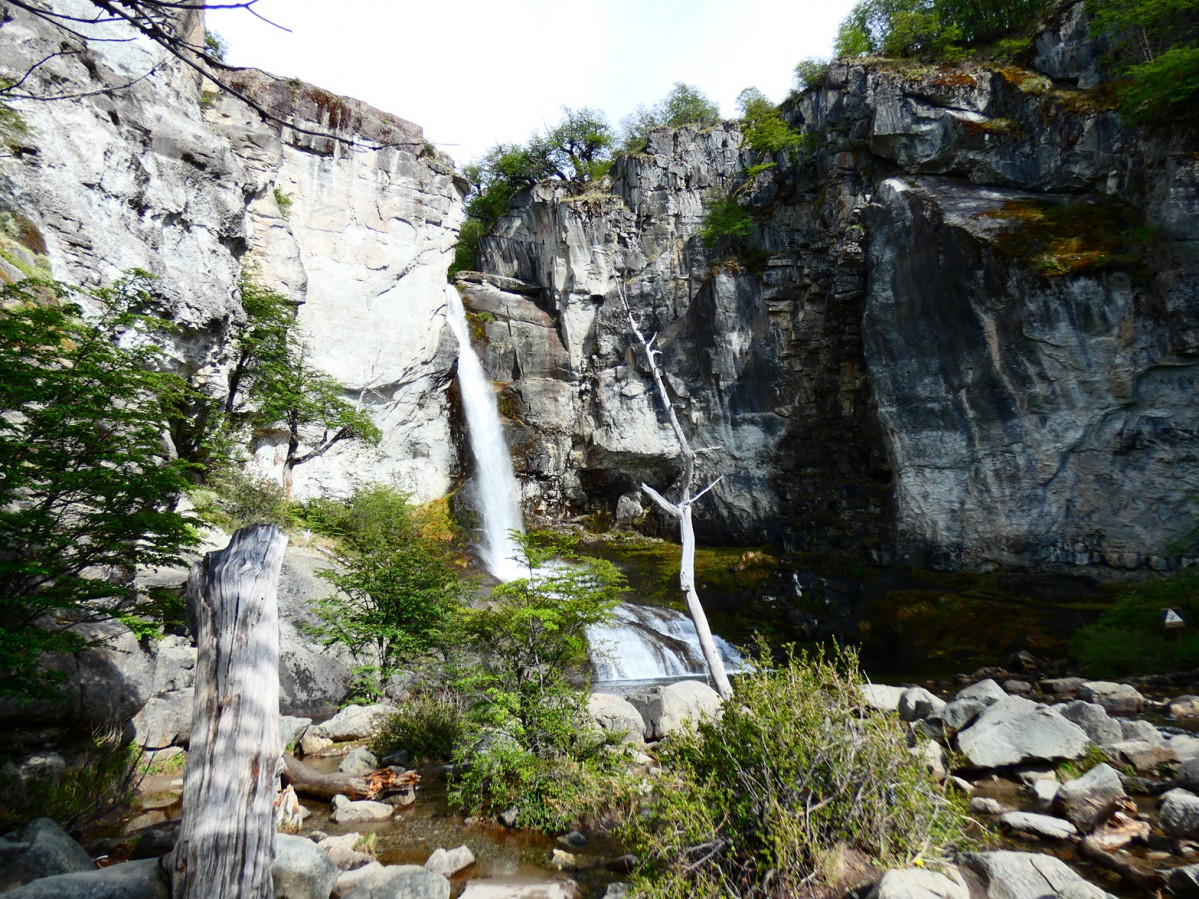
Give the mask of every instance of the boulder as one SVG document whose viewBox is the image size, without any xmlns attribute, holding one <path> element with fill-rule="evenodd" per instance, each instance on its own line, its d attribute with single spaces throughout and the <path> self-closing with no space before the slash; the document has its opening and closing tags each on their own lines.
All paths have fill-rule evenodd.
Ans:
<svg viewBox="0 0 1199 899">
<path fill-rule="evenodd" d="M 341 762 L 338 769 L 341 772 L 353 775 L 362 775 L 378 769 L 379 762 L 376 756 L 365 747 L 360 746 L 350 751 Z"/>
<path fill-rule="evenodd" d="M 948 774 L 948 765 L 944 749 L 940 744 L 931 740 L 918 743 L 909 750 L 913 756 L 921 761 L 932 776 L 938 780 L 943 780 Z"/>
<path fill-rule="evenodd" d="M 354 832 L 336 836 L 327 836 L 319 840 L 316 845 L 333 863 L 341 871 L 353 870 L 366 866 L 374 860 L 371 854 L 360 851 L 355 848 L 361 838 L 361 834 Z"/>
<path fill-rule="evenodd" d="M 38 818 L 31 822 L 20 832 L 18 842 L 9 846 L 9 851 L 4 853 L 5 859 L 0 865 L 0 891 L 25 884 L 36 879 L 71 873 L 92 871 L 95 867 L 93 860 L 84 848 L 72 838 L 56 823 L 48 818 Z"/>
<path fill-rule="evenodd" d="M 338 824 L 386 820 L 391 818 L 397 808 L 387 803 L 369 800 L 351 801 L 344 796 L 338 795 L 332 800 L 333 810 L 330 819 Z"/>
<path fill-rule="evenodd" d="M 275 899 L 328 899 L 339 874 L 338 867 L 321 848 L 307 838 L 284 834 L 276 834 L 275 860 L 271 869 Z"/>
<path fill-rule="evenodd" d="M 445 877 L 451 877 L 475 863 L 476 859 L 472 851 L 465 844 L 450 850 L 440 848 L 436 849 L 425 863 L 425 867 L 429 870 Z"/>
<path fill-rule="evenodd" d="M 1033 685 L 1027 681 L 1015 679 L 1009 679 L 1004 682 L 1002 687 L 1006 694 L 1020 695 L 1026 695 L 1033 692 Z"/>
<path fill-rule="evenodd" d="M 1061 705 L 1053 706 L 1062 716 L 1076 724 L 1085 731 L 1092 742 L 1101 745 L 1118 742 L 1122 739 L 1122 728 L 1119 721 L 1110 717 L 1102 705 L 1081 700 L 1077 700 Z"/>
<path fill-rule="evenodd" d="M 1047 815 L 1021 811 L 1012 811 L 1000 815 L 998 819 L 1001 824 L 1014 830 L 1046 839 L 1066 840 L 1077 836 L 1078 830 L 1072 823 L 1063 819 Z"/>
<path fill-rule="evenodd" d="M 1179 761 L 1185 763 L 1199 756 L 1199 738 L 1189 734 L 1175 734 L 1166 740 L 1166 747 L 1175 757 Z"/>
<path fill-rule="evenodd" d="M 1167 886 L 1172 896 L 1179 897 L 1183 899 L 1199 899 L 1199 864 L 1192 864 L 1178 867 L 1170 870 L 1167 876 Z"/>
<path fill-rule="evenodd" d="M 1158 728 L 1148 721 L 1137 719 L 1121 719 L 1120 724 L 1122 733 L 1121 741 L 1141 741 L 1165 745 L 1165 740 Z"/>
<path fill-rule="evenodd" d="M 983 881 L 987 896 L 1005 899 L 1049 899 L 1053 897 L 1068 897 L 1072 899 L 1115 899 L 1107 893 L 1086 881 L 1060 860 L 1050 855 L 1009 851 L 963 853 L 957 857 L 958 863 L 978 875 Z"/>
<path fill-rule="evenodd" d="M 524 878 L 486 878 L 470 881 L 458 899 L 577 899 L 579 892 L 577 884 L 571 880 L 539 880 Z"/>
<path fill-rule="evenodd" d="M 978 717 L 989 704 L 978 698 L 956 698 L 920 722 L 920 731 L 926 735 L 948 740 L 954 737 Z"/>
<path fill-rule="evenodd" d="M 997 815 L 1003 814 L 1007 809 L 997 800 L 991 797 L 972 797 L 969 802 L 969 808 L 971 812 L 976 814 Z"/>
<path fill-rule="evenodd" d="M 1176 780 L 1179 785 L 1192 791 L 1199 790 L 1199 758 L 1194 758 L 1184 761 L 1179 767 L 1176 776 Z"/>
<path fill-rule="evenodd" d="M 1008 696 L 992 705 L 969 727 L 958 734 L 958 747 L 972 766 L 979 768 L 993 768 L 1029 762 L 1077 758 L 1086 750 L 1089 740 L 1084 731 L 1052 710 L 1022 697 Z"/>
<path fill-rule="evenodd" d="M 1078 695 L 1081 700 L 1098 703 L 1111 715 L 1128 715 L 1140 712 L 1144 704 L 1144 696 L 1131 685 L 1119 683 L 1102 681 L 1086 681 L 1078 687 Z"/>
<path fill-rule="evenodd" d="M 394 711 L 394 706 L 387 703 L 368 705 L 354 705 L 348 706 L 329 719 L 313 728 L 320 734 L 336 743 L 368 738 L 374 734 L 376 718 Z"/>
<path fill-rule="evenodd" d="M 169 899 L 168 885 L 158 859 L 154 858 L 119 863 L 104 868 L 44 877 L 4 893 L 5 898 L 20 899 Z"/>
<path fill-rule="evenodd" d="M 1121 766 L 1131 766 L 1141 773 L 1154 773 L 1159 765 L 1176 760 L 1169 746 L 1161 743 L 1138 740 L 1130 740 L 1107 745 L 1102 748 L 1109 758 Z"/>
<path fill-rule="evenodd" d="M 377 875 L 384 870 L 384 866 L 378 861 L 371 861 L 370 863 L 358 868 L 342 871 L 339 875 L 332 891 L 333 899 L 340 899 L 355 890 L 360 886 Z"/>
<path fill-rule="evenodd" d="M 954 700 L 977 700 L 985 706 L 989 706 L 1003 699 L 1008 695 L 1002 687 L 992 678 L 987 678 L 962 689 L 954 696 Z"/>
<path fill-rule="evenodd" d="M 418 865 L 400 865 L 396 866 L 384 866 L 382 870 L 364 879 L 358 887 L 346 895 L 345 899 L 449 899 L 451 888 L 449 880 Z"/>
<path fill-rule="evenodd" d="M 1081 832 L 1088 833 L 1109 816 L 1116 806 L 1116 802 L 1125 792 L 1119 774 L 1107 764 L 1098 764 L 1078 778 L 1069 781 L 1060 787 L 1054 802 L 1055 808 Z"/>
<path fill-rule="evenodd" d="M 601 730 L 610 735 L 621 735 L 622 740 L 639 744 L 644 742 L 645 724 L 638 710 L 623 697 L 607 693 L 592 693 L 588 699 L 587 712 L 591 719 Z"/>
<path fill-rule="evenodd" d="M 1074 677 L 1066 677 L 1064 678 L 1054 678 L 1041 680 L 1038 685 L 1042 693 L 1064 696 L 1076 696 L 1079 688 L 1084 682 L 1084 678 Z"/>
<path fill-rule="evenodd" d="M 882 684 L 863 683 L 860 688 L 864 702 L 869 707 L 878 711 L 891 712 L 896 712 L 899 706 L 899 702 L 906 688 Z"/>
<path fill-rule="evenodd" d="M 1185 720 L 1199 718 L 1199 696 L 1187 694 L 1167 701 L 1165 705 L 1165 713 L 1171 718 L 1178 720 Z"/>
<path fill-rule="evenodd" d="M 133 719 L 134 741 L 147 750 L 160 749 L 174 745 L 185 745 L 190 738 L 192 711 L 194 700 L 194 688 L 188 688 L 163 695 L 151 697 Z"/>
<path fill-rule="evenodd" d="M 1055 779 L 1039 778 L 1026 788 L 1031 795 L 1034 808 L 1040 812 L 1050 812 L 1061 786 Z"/>
<path fill-rule="evenodd" d="M 685 727 L 693 727 L 702 716 L 714 717 L 718 713 L 720 702 L 719 695 L 707 685 L 694 681 L 683 681 L 677 683 L 656 686 L 630 695 L 627 700 L 638 712 L 644 723 L 643 736 L 648 740 L 657 740 Z"/>
<path fill-rule="evenodd" d="M 641 502 L 641 493 L 637 491 L 624 494 L 618 499 L 615 511 L 614 524 L 617 529 L 630 529 L 645 512 Z"/>
<path fill-rule="evenodd" d="M 960 871 L 950 865 L 944 874 L 921 868 L 912 868 L 887 871 L 868 895 L 867 899 L 969 899 L 969 889 Z"/>
<path fill-rule="evenodd" d="M 298 743 L 304 732 L 312 722 L 311 718 L 286 715 L 280 715 L 279 727 L 280 742 L 284 749 L 290 751 L 291 747 Z"/>
<path fill-rule="evenodd" d="M 1199 836 L 1199 796 L 1183 788 L 1175 788 L 1163 794 L 1159 808 L 1158 822 L 1163 831 L 1171 837 L 1190 839 Z"/>
<path fill-rule="evenodd" d="M 903 721 L 915 721 L 923 719 L 943 708 L 946 703 L 926 689 L 918 686 L 913 686 L 904 690 L 900 697 L 898 705 L 898 713 Z"/>
</svg>

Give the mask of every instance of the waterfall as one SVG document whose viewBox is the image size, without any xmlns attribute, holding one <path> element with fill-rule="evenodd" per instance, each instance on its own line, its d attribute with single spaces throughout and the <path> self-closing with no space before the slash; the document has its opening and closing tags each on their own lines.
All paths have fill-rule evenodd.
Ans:
<svg viewBox="0 0 1199 899">
<path fill-rule="evenodd" d="M 448 323 L 459 344 L 458 376 L 471 448 L 475 460 L 482 538 L 478 549 L 484 565 L 491 574 L 503 581 L 509 581 L 528 573 L 514 560 L 519 550 L 511 535 L 513 531 L 524 533 L 518 489 L 508 448 L 505 442 L 494 390 L 471 344 L 465 310 L 458 292 L 454 287 L 446 285 Z"/>
<path fill-rule="evenodd" d="M 693 622 L 683 613 L 673 609 L 624 603 L 617 607 L 610 622 L 587 628 L 597 682 L 659 679 L 665 677 L 706 676 L 707 670 Z M 714 640 L 730 674 L 743 669 L 744 661 L 736 649 L 717 635 Z"/>
</svg>

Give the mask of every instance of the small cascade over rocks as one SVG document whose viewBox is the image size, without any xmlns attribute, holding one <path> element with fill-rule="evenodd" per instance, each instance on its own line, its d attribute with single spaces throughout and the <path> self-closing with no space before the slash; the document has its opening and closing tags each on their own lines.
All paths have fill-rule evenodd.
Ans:
<svg viewBox="0 0 1199 899">
<path fill-rule="evenodd" d="M 448 284 L 445 289 L 447 301 L 447 321 L 459 344 L 458 378 L 467 420 L 469 439 L 475 462 L 482 536 L 478 549 L 484 565 L 491 574 L 503 581 L 513 580 L 527 573 L 516 560 L 519 549 L 512 537 L 512 532 L 524 533 L 519 501 L 519 491 L 503 432 L 494 390 L 471 343 L 465 310 L 458 291 Z"/>
<path fill-rule="evenodd" d="M 588 627 L 588 637 L 592 647 L 592 658 L 598 683 L 653 680 L 674 677 L 706 677 L 707 670 L 694 625 L 684 613 L 673 609 L 625 603 L 617 607 L 609 624 Z M 715 642 L 728 672 L 732 673 L 744 669 L 744 660 L 731 644 L 716 635 Z"/>
</svg>

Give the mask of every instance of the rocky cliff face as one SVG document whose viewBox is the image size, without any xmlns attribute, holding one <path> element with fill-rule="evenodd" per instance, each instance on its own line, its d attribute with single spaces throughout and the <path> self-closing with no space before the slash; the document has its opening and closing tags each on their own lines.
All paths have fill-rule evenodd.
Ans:
<svg viewBox="0 0 1199 899">
<path fill-rule="evenodd" d="M 744 187 L 757 226 L 752 252 L 731 256 L 707 250 L 696 236 L 707 204 L 754 162 L 733 127 L 656 132 L 645 154 L 619 161 L 603 194 L 572 198 L 543 187 L 523 196 L 484 249 L 484 270 L 530 284 L 525 294 L 469 286 L 468 304 L 495 317 L 485 327 L 492 375 L 507 384 L 531 506 L 554 514 L 598 500 L 610 508 L 642 479 L 664 487 L 676 471 L 675 450 L 622 316 L 619 283 L 646 329 L 657 332 L 677 405 L 701 445 L 713 446 L 708 473 L 724 476 L 700 522 L 709 539 L 778 540 L 804 550 L 863 544 L 868 559 L 946 567 L 1165 567 L 1182 561 L 1170 546 L 1192 528 L 1199 469 L 1196 463 L 1199 161 L 1183 137 L 1129 130 L 1095 86 L 1097 50 L 1086 38 L 1082 4 L 1076 4 L 1040 37 L 1024 66 L 936 68 L 871 61 L 834 64 L 824 85 L 791 101 L 785 113 L 815 148 L 777 163 Z"/>
<path fill-rule="evenodd" d="M 227 72 L 229 80 L 295 128 L 281 127 L 217 91 L 145 40 L 85 43 L 13 8 L 0 31 L 0 67 L 15 77 L 43 58 L 26 83 L 35 96 L 79 95 L 74 100 L 14 102 L 29 129 L 6 136 L 14 150 L 0 158 L 0 207 L 16 221 L 24 245 L 11 252 L 44 254 L 54 276 L 72 283 L 103 285 L 134 266 L 152 272 L 164 312 L 182 326 L 174 354 L 180 368 L 218 397 L 225 391 L 225 350 L 242 316 L 236 285 L 244 264 L 253 264 L 260 280 L 300 303 L 300 318 L 318 366 L 346 385 L 348 396 L 370 408 L 385 437 L 377 450 L 343 445 L 296 470 L 297 495 L 346 491 L 355 478 L 394 479 L 421 500 L 445 495 L 455 463 L 445 392 L 457 348 L 445 335 L 442 288 L 461 216 L 461 195 L 448 162 L 437 157 L 417 126 L 303 83 L 249 70 Z M 254 459 L 261 472 L 277 476 L 283 453 L 268 434 Z M 78 0 L 56 0 L 56 8 L 85 15 L 93 8 Z M 334 134 L 339 141 L 304 133 L 304 129 Z"/>
</svg>

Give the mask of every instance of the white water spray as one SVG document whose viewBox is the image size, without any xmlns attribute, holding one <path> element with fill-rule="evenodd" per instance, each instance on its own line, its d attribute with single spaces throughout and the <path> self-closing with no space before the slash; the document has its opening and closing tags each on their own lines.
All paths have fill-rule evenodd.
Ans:
<svg viewBox="0 0 1199 899">
<path fill-rule="evenodd" d="M 519 551 L 511 532 L 523 533 L 518 487 L 503 432 L 494 390 L 471 344 L 465 310 L 458 292 L 454 287 L 446 285 L 448 323 L 459 343 L 458 377 L 472 452 L 475 457 L 482 536 L 479 552 L 487 571 L 504 582 L 527 575 L 527 570 L 515 561 Z"/>
</svg>

